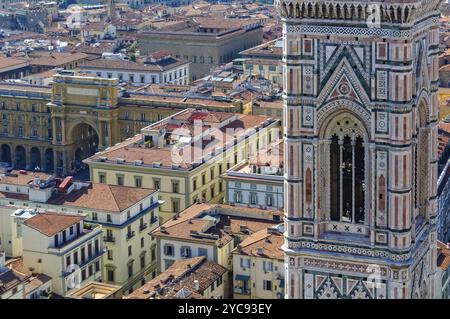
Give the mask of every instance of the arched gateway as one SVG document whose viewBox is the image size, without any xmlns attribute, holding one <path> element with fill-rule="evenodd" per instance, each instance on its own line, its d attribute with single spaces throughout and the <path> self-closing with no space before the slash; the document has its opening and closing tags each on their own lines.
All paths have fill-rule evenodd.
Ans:
<svg viewBox="0 0 450 319">
<path fill-rule="evenodd" d="M 119 116 L 119 110 L 117 104 L 117 79 L 98 79 L 94 81 L 90 78 L 63 76 L 54 76 L 52 100 L 48 105 L 52 112 L 52 118 L 54 130 L 53 138 L 54 150 L 54 168 L 58 174 L 75 174 L 82 166 L 82 161 L 96 153 L 120 141 Z"/>
</svg>

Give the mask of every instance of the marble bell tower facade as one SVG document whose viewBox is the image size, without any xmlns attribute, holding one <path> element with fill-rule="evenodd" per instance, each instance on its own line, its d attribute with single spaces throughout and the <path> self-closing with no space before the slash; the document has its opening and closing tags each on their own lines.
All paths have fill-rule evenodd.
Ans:
<svg viewBox="0 0 450 319">
<path fill-rule="evenodd" d="M 279 0 L 275 4 L 283 23 L 285 179 L 285 236 L 286 298 L 431 298 L 435 296 L 434 276 L 436 271 L 437 156 L 439 20 L 441 0 L 388 0 L 382 1 L 354 0 Z"/>
</svg>

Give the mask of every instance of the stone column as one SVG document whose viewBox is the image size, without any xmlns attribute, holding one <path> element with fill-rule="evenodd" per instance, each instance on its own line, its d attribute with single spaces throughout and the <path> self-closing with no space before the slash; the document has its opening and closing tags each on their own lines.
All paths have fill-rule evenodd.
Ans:
<svg viewBox="0 0 450 319">
<path fill-rule="evenodd" d="M 112 146 L 113 144 L 112 127 L 112 123 L 108 123 L 108 129 L 107 127 L 108 133 L 108 143 L 107 147 Z"/>
<path fill-rule="evenodd" d="M 56 117 L 53 117 L 52 120 L 52 135 L 53 133 L 52 140 L 52 144 L 57 144 L 57 130 L 56 121 Z"/>
<path fill-rule="evenodd" d="M 353 135 L 351 140 L 352 152 L 352 222 L 355 223 L 356 221 L 355 201 L 355 150 L 356 140 L 354 136 Z"/>
<path fill-rule="evenodd" d="M 325 182 L 322 189 L 323 193 L 322 195 L 323 197 L 322 204 L 323 202 L 323 209 L 326 213 L 325 218 L 326 222 L 331 220 L 330 203 L 330 187 L 331 183 L 330 174 L 330 148 L 332 143 L 331 139 L 323 140 L 323 153 L 322 151 L 323 157 L 323 161 L 321 161 L 321 169 L 323 169 Z"/>
<path fill-rule="evenodd" d="M 340 186 L 340 208 L 339 206 L 340 213 L 340 217 L 339 221 L 342 221 L 343 211 L 343 173 L 342 169 L 343 159 L 343 147 L 344 139 L 341 135 L 338 142 L 340 147 L 340 160 L 339 164 Z"/>
<path fill-rule="evenodd" d="M 66 144 L 67 143 L 65 127 L 65 119 L 64 121 L 61 117 L 61 136 L 62 136 L 61 138 L 62 144 Z"/>
<path fill-rule="evenodd" d="M 62 154 L 63 168 L 63 175 L 67 175 L 69 173 L 68 169 L 67 156 L 67 151 L 62 151 L 61 154 Z"/>
<path fill-rule="evenodd" d="M 104 143 L 103 128 L 103 122 L 101 121 L 99 121 L 99 127 L 98 125 L 99 131 L 98 130 L 99 137 L 99 144 L 98 146 L 99 150 L 103 150 L 105 147 Z"/>
<path fill-rule="evenodd" d="M 41 166 L 41 171 L 45 171 L 46 159 L 45 154 L 46 148 L 44 147 L 39 148 L 40 150 L 41 159 L 41 163 L 40 168 Z"/>
<path fill-rule="evenodd" d="M 54 148 L 53 150 L 53 170 L 56 175 L 58 175 L 58 153 Z"/>
<path fill-rule="evenodd" d="M 23 146 L 25 149 L 25 161 L 26 165 L 25 166 L 27 170 L 34 171 L 34 168 L 36 167 L 32 167 L 31 158 L 31 146 L 29 145 L 23 145 Z"/>
<path fill-rule="evenodd" d="M 365 154 L 365 209 L 365 213 L 364 224 L 370 226 L 370 237 L 371 245 L 375 245 L 375 239 L 376 207 L 375 200 L 377 196 L 375 184 L 377 179 L 376 154 L 376 147 L 374 143 L 363 143 Z M 386 191 L 388 188 L 388 180 L 386 177 Z M 387 204 L 388 199 L 387 191 L 385 200 Z M 372 169 L 369 172 L 369 166 Z"/>
<path fill-rule="evenodd" d="M 9 144 L 10 148 L 11 156 L 11 163 L 14 168 L 17 168 L 16 153 L 16 149 L 17 145 L 15 144 Z"/>
<path fill-rule="evenodd" d="M 312 201 L 313 214 L 315 229 L 314 234 L 314 238 L 317 240 L 320 232 L 319 223 L 321 220 L 321 218 L 318 200 L 319 200 L 318 192 L 320 191 L 319 186 L 319 177 L 320 175 L 318 169 L 318 164 L 320 161 L 320 154 L 319 150 L 321 146 L 316 138 L 313 142 L 313 169 L 312 184 L 311 195 L 313 196 Z"/>
</svg>

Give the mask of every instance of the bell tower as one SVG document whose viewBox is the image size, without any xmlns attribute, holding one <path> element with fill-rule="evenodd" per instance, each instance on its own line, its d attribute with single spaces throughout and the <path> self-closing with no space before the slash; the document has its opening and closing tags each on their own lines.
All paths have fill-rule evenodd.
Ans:
<svg viewBox="0 0 450 319">
<path fill-rule="evenodd" d="M 113 22 L 117 17 L 116 11 L 115 0 L 106 0 L 106 3 L 105 1 L 107 8 L 108 16 L 108 20 L 111 22 Z"/>
<path fill-rule="evenodd" d="M 387 0 L 380 2 L 365 0 L 277 0 L 276 5 L 283 23 L 284 113 L 285 167 L 285 236 L 286 298 L 435 298 L 434 278 L 436 265 L 436 214 L 438 94 L 439 10 L 442 0 Z"/>
</svg>

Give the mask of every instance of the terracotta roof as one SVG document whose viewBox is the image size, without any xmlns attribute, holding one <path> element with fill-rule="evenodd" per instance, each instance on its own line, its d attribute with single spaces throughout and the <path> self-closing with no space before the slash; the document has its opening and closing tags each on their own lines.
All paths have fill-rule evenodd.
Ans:
<svg viewBox="0 0 450 319">
<path fill-rule="evenodd" d="M 59 73 L 55 70 L 48 70 L 43 72 L 31 74 L 28 76 L 24 77 L 24 79 L 30 78 L 35 77 L 33 78 L 38 78 L 43 79 L 52 77 Z"/>
<path fill-rule="evenodd" d="M 444 131 L 448 133 L 449 135 L 450 133 L 450 123 L 447 123 L 443 121 L 442 120 L 439 124 L 439 129 Z"/>
<path fill-rule="evenodd" d="M 38 177 L 42 180 L 45 180 L 52 175 L 40 172 L 20 171 L 14 170 L 7 174 L 0 174 L 0 183 L 4 184 L 8 184 L 21 186 L 25 186 L 27 185 L 34 180 L 34 178 Z"/>
<path fill-rule="evenodd" d="M 82 221 L 85 217 L 81 215 L 69 215 L 58 213 L 41 213 L 26 220 L 24 224 L 31 228 L 32 228 L 47 236 L 47 237 L 51 237 L 60 232 Z"/>
<path fill-rule="evenodd" d="M 28 278 L 25 282 L 25 293 L 27 294 L 32 292 L 43 285 L 51 280 L 52 278 L 44 274 L 33 274 L 32 276 Z"/>
<path fill-rule="evenodd" d="M 82 53 L 65 53 L 53 52 L 48 55 L 35 58 L 30 60 L 30 64 L 33 65 L 47 66 L 56 67 L 65 64 L 89 58 L 88 54 Z"/>
<path fill-rule="evenodd" d="M 145 188 L 136 188 L 124 186 L 120 186 L 97 183 L 93 183 L 88 187 L 84 187 L 78 190 L 74 190 L 68 194 L 59 194 L 52 197 L 48 202 L 50 204 L 71 206 L 90 209 L 94 209 L 115 212 L 121 212 L 136 204 L 140 201 L 154 193 L 156 190 Z"/>
<path fill-rule="evenodd" d="M 0 57 L 0 71 L 3 69 L 9 69 L 15 67 L 23 67 L 28 65 L 28 63 L 26 60 L 9 58 L 4 57 Z"/>
<path fill-rule="evenodd" d="M 26 275 L 20 273 L 10 269 L 5 270 L 7 271 L 1 272 L 0 273 L 0 296 L 6 292 L 16 287 L 25 281 L 27 277 Z"/>
<path fill-rule="evenodd" d="M 273 212 L 265 210 L 245 207 L 213 204 L 193 204 L 178 215 L 178 217 L 169 220 L 152 232 L 152 236 L 192 242 L 200 242 L 210 245 L 215 245 L 222 247 L 233 240 L 233 235 L 249 235 L 267 227 L 280 223 L 273 220 L 273 216 L 281 214 L 281 212 Z M 216 222 L 212 222 L 215 218 Z"/>
<path fill-rule="evenodd" d="M 176 120 L 180 120 L 187 121 L 192 124 L 195 120 L 200 120 L 206 123 L 209 122 L 216 123 L 220 123 L 227 119 L 231 118 L 232 117 L 236 114 L 222 112 L 210 111 L 197 111 L 191 110 L 191 112 L 186 112 L 174 115 L 172 118 Z"/>
<path fill-rule="evenodd" d="M 20 193 L 4 192 L 0 192 L 0 198 L 14 199 L 19 200 L 27 201 L 29 199 L 29 195 L 25 193 Z"/>
<path fill-rule="evenodd" d="M 187 21 L 155 21 L 157 22 L 153 22 L 151 26 L 159 31 L 162 31 L 175 32 L 187 29 L 190 25 L 190 24 L 192 24 Z"/>
<path fill-rule="evenodd" d="M 23 263 L 23 257 L 15 257 L 17 258 L 12 258 L 8 260 L 5 264 L 5 266 L 20 273 L 25 274 L 26 271 L 25 271 Z"/>
<path fill-rule="evenodd" d="M 99 44 L 93 45 L 82 44 L 78 46 L 73 49 L 74 52 L 79 52 L 92 55 L 100 55 L 100 56 L 105 52 L 107 52 L 112 53 L 116 47 L 116 45 L 109 42 L 100 42 Z"/>
<path fill-rule="evenodd" d="M 108 23 L 102 22 L 90 22 L 88 23 L 82 27 L 83 32 L 84 31 L 88 31 L 103 32 L 108 27 Z"/>
<path fill-rule="evenodd" d="M 149 56 L 155 59 L 160 59 L 165 57 L 170 56 L 172 55 L 171 51 L 167 50 L 158 50 L 160 51 L 156 51 L 149 53 Z"/>
<path fill-rule="evenodd" d="M 126 163 L 134 164 L 135 161 L 142 161 L 146 165 L 152 165 L 157 162 L 161 164 L 161 167 L 172 168 L 172 164 L 178 164 L 181 169 L 191 169 L 194 162 L 198 161 L 199 157 L 214 151 L 218 148 L 223 148 L 223 146 L 233 140 L 235 136 L 240 137 L 251 129 L 260 126 L 271 118 L 270 117 L 216 112 L 201 112 L 197 112 L 196 115 L 188 112 L 173 117 L 175 120 L 192 121 L 201 113 L 205 114 L 204 116 L 205 125 L 209 123 L 217 123 L 236 115 L 236 119 L 221 127 L 220 131 L 224 135 L 220 140 L 215 132 L 211 139 L 205 138 L 202 145 L 192 144 L 184 145 L 182 150 L 173 153 L 173 147 L 167 145 L 162 148 L 154 147 L 145 147 L 140 140 L 144 137 L 140 134 L 133 138 L 117 146 L 99 153 L 86 160 L 86 162 L 96 162 L 105 157 L 110 161 L 114 161 L 119 158 L 124 159 Z M 194 151 L 189 153 L 189 149 L 202 147 L 202 152 Z M 161 127 L 161 122 L 148 128 L 151 129 Z M 184 157 L 183 154 L 191 154 Z"/>
<path fill-rule="evenodd" d="M 214 262 L 207 260 L 205 256 L 178 260 L 165 271 L 126 297 L 126 299 L 142 299 L 165 298 L 172 298 L 195 299 L 200 297 L 202 293 L 227 272 L 226 268 Z M 195 288 L 194 280 L 198 280 L 199 288 L 197 292 Z"/>
<path fill-rule="evenodd" d="M 271 258 L 280 260 L 284 260 L 284 253 L 281 248 L 284 243 L 284 235 L 280 232 L 273 232 L 267 228 L 259 231 L 245 238 L 239 245 L 240 248 L 233 249 L 233 253 L 266 258 Z"/>
<path fill-rule="evenodd" d="M 281 100 L 271 100 L 273 101 L 258 100 L 253 103 L 254 107 L 263 108 L 275 109 L 279 109 L 282 110 L 283 108 L 283 101 Z"/>
</svg>

